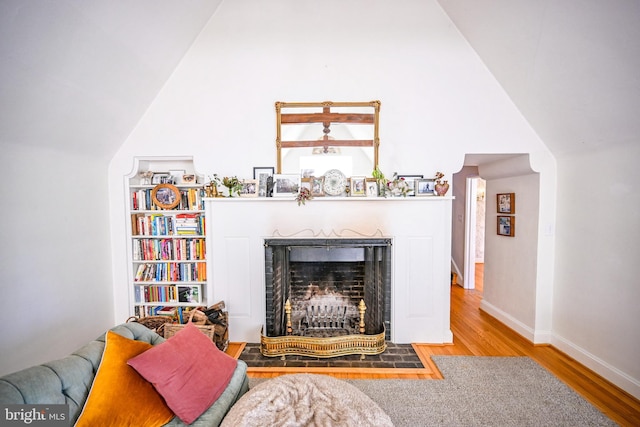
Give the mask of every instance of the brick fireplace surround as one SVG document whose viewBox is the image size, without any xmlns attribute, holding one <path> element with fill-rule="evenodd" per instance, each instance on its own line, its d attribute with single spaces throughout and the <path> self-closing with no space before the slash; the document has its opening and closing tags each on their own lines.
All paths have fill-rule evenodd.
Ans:
<svg viewBox="0 0 640 427">
<path fill-rule="evenodd" d="M 421 343 L 452 343 L 449 314 L 451 215 L 451 197 L 367 198 L 316 198 L 303 206 L 298 206 L 293 198 L 282 198 L 214 198 L 205 200 L 209 283 L 205 293 L 210 301 L 225 300 L 230 314 L 230 341 L 254 343 L 260 342 L 260 334 L 268 325 L 265 271 L 265 243 L 274 239 L 291 239 L 295 241 L 314 239 L 377 239 L 390 241 L 392 250 L 388 257 L 390 265 L 390 286 L 387 313 L 389 340 L 398 344 Z"/>
</svg>

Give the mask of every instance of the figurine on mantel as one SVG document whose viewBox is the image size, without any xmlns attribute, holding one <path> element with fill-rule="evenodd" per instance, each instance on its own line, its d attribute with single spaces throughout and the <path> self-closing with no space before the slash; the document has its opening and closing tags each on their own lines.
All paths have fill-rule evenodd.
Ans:
<svg viewBox="0 0 640 427">
<path fill-rule="evenodd" d="M 213 177 L 209 176 L 210 182 L 204 185 L 204 188 L 206 196 L 207 197 L 219 197 L 218 187 L 217 189 L 219 182 L 220 184 L 220 178 L 216 175 L 218 174 L 214 174 Z"/>
<path fill-rule="evenodd" d="M 436 182 L 435 187 L 436 194 L 439 196 L 445 196 L 449 189 L 449 185 L 447 180 L 440 181 L 444 177 L 444 173 L 437 171 L 435 177 Z"/>
</svg>

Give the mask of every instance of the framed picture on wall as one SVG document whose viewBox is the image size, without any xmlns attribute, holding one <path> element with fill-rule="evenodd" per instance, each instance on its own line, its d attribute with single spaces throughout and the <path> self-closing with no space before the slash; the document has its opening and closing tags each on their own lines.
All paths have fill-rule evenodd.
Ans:
<svg viewBox="0 0 640 427">
<path fill-rule="evenodd" d="M 500 193 L 496 195 L 497 199 L 497 213 L 502 214 L 515 214 L 515 193 Z"/>
<path fill-rule="evenodd" d="M 497 234 L 499 235 L 513 237 L 515 236 L 515 216 L 497 216 Z"/>
</svg>

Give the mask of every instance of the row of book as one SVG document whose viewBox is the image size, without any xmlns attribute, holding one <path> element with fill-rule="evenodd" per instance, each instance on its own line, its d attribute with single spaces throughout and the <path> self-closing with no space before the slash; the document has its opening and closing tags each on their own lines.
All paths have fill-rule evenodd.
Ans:
<svg viewBox="0 0 640 427">
<path fill-rule="evenodd" d="M 180 213 L 175 215 L 155 214 L 131 214 L 132 235 L 137 236 L 146 236 L 193 235 L 204 235 L 205 225 L 205 215 L 200 213 Z"/>
<path fill-rule="evenodd" d="M 136 305 L 134 309 L 134 315 L 138 317 L 157 316 L 167 316 L 167 323 L 173 323 L 174 320 L 177 320 L 181 323 L 183 323 L 183 308 L 180 306 L 172 306 L 160 305 L 156 306 L 142 305 Z"/>
<path fill-rule="evenodd" d="M 134 279 L 137 282 L 147 282 L 151 281 L 158 282 L 175 282 L 180 281 L 184 282 L 199 281 L 206 281 L 206 263 L 203 262 L 195 263 L 157 262 L 159 263 L 145 263 L 139 264 Z"/>
<path fill-rule="evenodd" d="M 177 261 L 182 260 L 206 260 L 206 248 L 205 239 L 199 238 L 181 238 L 179 239 L 133 239 L 133 259 L 146 261 L 161 260 L 169 261 L 173 260 Z"/>
<path fill-rule="evenodd" d="M 175 215 L 175 230 L 177 235 L 203 235 L 205 228 L 205 217 L 203 214 L 187 213 L 184 213 Z"/>
<path fill-rule="evenodd" d="M 204 210 L 204 203 L 203 199 L 205 195 L 203 188 L 191 188 L 187 189 L 180 189 L 180 202 L 173 210 Z M 131 210 L 159 210 L 162 209 L 153 202 L 152 193 L 152 189 L 140 189 L 131 193 Z"/>
<path fill-rule="evenodd" d="M 137 304 L 146 303 L 153 303 L 157 302 L 172 303 L 178 303 L 201 304 L 202 300 L 201 289 L 200 285 L 145 285 L 143 286 L 135 286 L 135 300 Z"/>
</svg>

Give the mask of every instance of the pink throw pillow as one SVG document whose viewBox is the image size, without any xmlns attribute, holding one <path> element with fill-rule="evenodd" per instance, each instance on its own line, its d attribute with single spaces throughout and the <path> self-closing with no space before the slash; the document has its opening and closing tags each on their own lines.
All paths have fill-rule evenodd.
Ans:
<svg viewBox="0 0 640 427">
<path fill-rule="evenodd" d="M 186 424 L 191 424 L 214 403 L 226 388 L 237 365 L 236 360 L 218 349 L 214 343 L 190 322 L 184 328 L 166 341 L 128 360 L 128 364 L 155 387 L 158 392 L 165 400 L 170 409 Z"/>
</svg>

